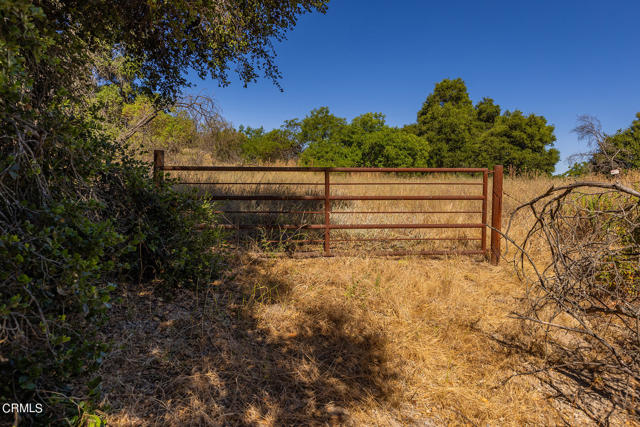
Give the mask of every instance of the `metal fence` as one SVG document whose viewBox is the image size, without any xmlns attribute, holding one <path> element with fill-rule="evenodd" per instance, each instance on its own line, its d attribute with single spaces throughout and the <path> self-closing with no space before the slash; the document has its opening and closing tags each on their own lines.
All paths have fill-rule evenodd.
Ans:
<svg viewBox="0 0 640 427">
<path fill-rule="evenodd" d="M 203 181 L 182 181 L 183 185 L 278 185 L 313 186 L 323 188 L 322 194 L 312 195 L 288 194 L 207 194 L 208 199 L 224 201 L 315 201 L 322 204 L 322 210 L 255 210 L 239 209 L 218 211 L 222 214 L 247 215 L 264 214 L 307 214 L 320 216 L 324 221 L 314 224 L 272 224 L 273 228 L 296 230 L 323 230 L 323 239 L 295 240 L 299 242 L 323 245 L 322 256 L 332 256 L 332 243 L 401 240 L 407 241 L 416 240 L 474 240 L 480 243 L 478 248 L 469 250 L 397 251 L 384 253 L 384 255 L 434 255 L 461 254 L 466 255 L 483 254 L 496 266 L 500 257 L 500 239 L 502 200 L 503 166 L 497 164 L 492 171 L 486 168 L 368 168 L 316 167 L 206 166 L 164 165 L 164 150 L 154 150 L 154 178 L 161 181 L 165 171 L 214 172 L 288 172 L 324 174 L 324 182 L 285 182 Z M 351 176 L 365 173 L 422 174 L 428 173 L 481 175 L 481 180 L 469 181 L 410 182 L 418 187 L 431 185 L 444 186 L 449 190 L 463 186 L 482 186 L 482 194 L 470 195 L 450 193 L 444 194 L 410 195 L 403 194 L 389 195 L 332 195 L 332 187 L 343 186 L 391 186 L 404 184 L 397 181 L 386 181 L 368 182 L 364 181 L 332 182 L 332 174 L 345 173 Z M 481 204 L 480 208 L 469 210 L 449 210 L 443 211 L 429 210 L 399 210 L 332 211 L 332 201 L 401 201 L 405 200 L 422 201 L 476 201 Z M 380 223 L 376 224 L 362 223 L 336 224 L 331 221 L 332 214 L 359 214 L 478 214 L 478 221 L 470 223 L 404 223 L 396 224 Z M 480 235 L 474 238 L 426 237 L 332 239 L 331 230 L 363 230 L 367 229 L 477 229 Z M 487 248 L 488 185 L 489 175 L 493 175 L 491 197 L 492 201 L 490 241 L 491 247 Z M 220 225 L 224 227 L 239 230 L 249 230 L 266 227 L 261 225 L 236 223 Z"/>
</svg>

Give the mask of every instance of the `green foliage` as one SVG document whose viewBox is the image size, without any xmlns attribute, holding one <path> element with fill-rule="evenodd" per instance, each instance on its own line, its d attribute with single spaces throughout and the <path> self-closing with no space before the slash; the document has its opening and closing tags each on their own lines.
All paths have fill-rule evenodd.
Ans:
<svg viewBox="0 0 640 427">
<path fill-rule="evenodd" d="M 300 164 L 310 166 L 354 167 L 359 163 L 360 154 L 358 150 L 352 146 L 353 140 L 350 136 L 349 128 L 346 119 L 338 117 L 330 113 L 328 107 L 321 107 L 311 111 L 309 115 L 301 121 L 299 138 L 304 149 L 300 158 Z"/>
<path fill-rule="evenodd" d="M 436 85 L 433 92 L 427 98 L 421 109 L 418 113 L 418 122 L 420 122 L 420 118 L 427 116 L 429 113 L 438 107 L 444 107 L 448 105 L 458 108 L 472 107 L 472 103 L 468 95 L 465 83 L 461 78 L 458 78 L 453 80 L 445 79 Z"/>
<path fill-rule="evenodd" d="M 473 107 L 467 93 L 458 84 L 454 86 L 457 92 L 441 99 L 433 94 L 428 97 L 418 115 L 417 130 L 417 135 L 422 136 L 428 140 L 433 146 L 431 165 L 437 167 L 468 166 L 467 161 L 475 161 L 465 151 L 476 141 L 475 116 Z M 450 81 L 446 80 L 442 82 L 448 87 Z M 438 84 L 436 88 L 435 94 L 440 93 Z M 455 101 L 446 101 L 451 98 Z"/>
<path fill-rule="evenodd" d="M 639 261 L 640 249 L 640 211 L 636 200 L 631 199 L 618 193 L 609 194 L 603 193 L 592 195 L 582 195 L 576 200 L 580 210 L 578 216 L 588 220 L 592 237 L 599 238 L 604 242 L 610 240 L 605 237 L 606 233 L 614 237 L 615 244 L 610 245 L 612 249 L 594 261 L 596 268 L 595 281 L 596 289 L 602 287 L 624 298 L 636 299 L 640 294 L 640 265 Z"/>
<path fill-rule="evenodd" d="M 283 38 L 285 31 L 293 27 L 299 14 L 326 8 L 326 0 L 301 0 L 285 2 L 115 2 L 98 1 L 32 2 L 28 0 L 1 0 L 0 9 L 0 223 L 0 400 L 4 402 L 47 402 L 43 415 L 24 416 L 22 422 L 52 425 L 79 421 L 92 405 L 68 397 L 72 391 L 83 400 L 99 400 L 100 378 L 92 376 L 109 345 L 96 332 L 107 316 L 118 283 L 152 279 L 167 286 L 194 284 L 212 279 L 221 265 L 214 250 L 220 234 L 210 227 L 194 233 L 194 225 L 214 222 L 212 203 L 172 191 L 170 183 L 155 186 L 149 175 L 149 165 L 138 161 L 133 153 L 116 139 L 123 126 L 147 113 L 151 105 L 158 114 L 148 133 L 159 146 L 193 135 L 194 122 L 179 111 L 167 109 L 186 82 L 184 72 L 189 66 L 226 84 L 229 64 L 233 62 L 245 84 L 257 78 L 257 68 L 276 81 L 279 76 L 270 40 Z M 84 382 L 86 393 L 76 386 Z"/>
<path fill-rule="evenodd" d="M 590 163 L 585 161 L 586 162 L 579 162 L 573 163 L 571 167 L 565 172 L 560 176 L 571 177 L 579 177 L 587 175 L 591 172 L 591 167 Z"/>
<path fill-rule="evenodd" d="M 474 151 L 481 165 L 501 164 L 514 166 L 517 170 L 540 171 L 547 174 L 553 173 L 556 164 L 559 160 L 559 153 L 557 149 L 545 147 L 554 141 L 553 127 L 548 125 L 544 117 L 534 115 L 524 116 L 519 110 L 512 112 L 507 112 L 497 118 L 493 126 L 479 137 L 479 144 Z"/>
<path fill-rule="evenodd" d="M 454 80 L 445 79 L 436 85 L 433 93 L 429 95 L 418 114 L 416 124 L 407 129 L 427 139 L 432 146 L 430 161 L 430 165 L 436 167 L 491 167 L 496 164 L 515 167 L 519 170 L 540 171 L 548 174 L 552 173 L 559 158 L 559 152 L 551 147 L 556 138 L 553 133 L 554 127 L 547 125 L 545 117 L 533 115 L 525 116 L 519 111 L 501 113 L 500 106 L 495 104 L 491 98 L 484 98 L 474 107 L 469 97 L 463 80 L 458 78 Z"/>
<path fill-rule="evenodd" d="M 246 136 L 240 147 L 242 157 L 251 162 L 259 161 L 266 162 L 274 162 L 278 160 L 288 160 L 295 159 L 301 151 L 301 145 L 299 135 L 300 124 L 294 119 L 288 121 L 280 128 L 267 132 L 261 127 L 256 129 L 249 127 L 245 128 L 241 126 L 239 131 Z"/>
<path fill-rule="evenodd" d="M 213 203 L 188 193 L 180 193 L 172 190 L 173 180 L 167 179 L 160 185 L 154 184 L 147 175 L 148 165 L 137 162 L 137 171 L 129 164 L 124 172 L 126 186 L 120 187 L 114 182 L 110 189 L 116 197 L 110 198 L 109 209 L 113 212 L 119 212 L 119 231 L 128 238 L 127 242 L 131 250 L 120 258 L 125 267 L 120 274 L 126 273 L 128 280 L 147 281 L 155 278 L 161 279 L 164 286 L 188 286 L 206 282 L 216 275 L 222 267 L 221 260 L 215 249 L 220 246 L 221 236 L 219 229 L 208 227 L 195 232 L 199 225 L 215 224 L 217 220 Z"/>
<path fill-rule="evenodd" d="M 314 143 L 335 142 L 342 139 L 340 135 L 344 131 L 347 124 L 346 119 L 337 117 L 329 112 L 329 107 L 320 107 L 320 108 L 312 110 L 308 116 L 300 123 L 300 138 L 305 148 Z"/>
<path fill-rule="evenodd" d="M 322 141 L 312 144 L 303 152 L 300 158 L 300 164 L 304 166 L 323 167 L 356 167 L 360 162 L 360 153 L 351 147 L 338 143 L 327 141 Z"/>
<path fill-rule="evenodd" d="M 604 173 L 608 173 L 612 167 L 610 159 L 613 159 L 614 165 L 621 168 L 628 169 L 640 169 L 640 112 L 636 114 L 636 118 L 627 129 L 620 130 L 613 135 L 607 137 L 605 143 L 600 146 L 598 151 L 592 156 L 591 163 L 596 170 Z"/>
<path fill-rule="evenodd" d="M 475 106 L 477 118 L 480 122 L 484 123 L 487 128 L 489 128 L 494 124 L 496 120 L 501 114 L 501 110 L 500 105 L 494 104 L 494 100 L 490 98 L 485 97 Z"/>
<path fill-rule="evenodd" d="M 283 2 L 266 1 L 192 2 L 114 2 L 103 0 L 76 0 L 72 1 L 42 3 L 48 26 L 55 26 L 56 31 L 75 35 L 74 39 L 87 41 L 93 51 L 95 45 L 117 46 L 116 54 L 137 67 L 136 89 L 149 94 L 159 92 L 162 98 L 172 101 L 187 83 L 185 72 L 190 66 L 202 78 L 208 76 L 224 85 L 229 84 L 229 69 L 232 64 L 244 84 L 257 80 L 259 71 L 276 83 L 281 76 L 275 62 L 273 42 L 283 40 L 287 31 L 294 27 L 299 15 L 313 11 L 326 12 L 328 0 L 295 0 Z"/>
<path fill-rule="evenodd" d="M 433 92 L 427 98 L 418 114 L 416 123 L 397 129 L 387 126 L 382 113 L 368 113 L 353 119 L 351 123 L 330 113 L 327 106 L 314 110 L 300 122 L 300 130 L 298 138 L 303 149 L 300 159 L 300 164 L 317 166 L 456 167 L 492 167 L 496 164 L 512 166 L 521 171 L 539 171 L 550 175 L 559 159 L 559 152 L 551 147 L 555 139 L 553 126 L 548 125 L 544 117 L 533 115 L 526 116 L 517 110 L 501 112 L 501 108 L 490 98 L 483 98 L 474 108 L 463 80 L 458 78 L 453 80 L 445 79 L 436 85 Z"/>
<path fill-rule="evenodd" d="M 144 122 L 146 118 L 153 117 L 151 121 L 142 126 L 138 130 L 131 138 L 131 142 L 137 146 L 152 149 L 164 149 L 176 153 L 182 148 L 188 148 L 194 145 L 197 137 L 196 124 L 188 115 L 186 111 L 174 108 L 167 111 L 157 110 L 152 100 L 146 96 L 138 96 L 133 103 L 123 104 L 121 114 L 125 121 L 124 125 L 128 128 L 133 128 L 139 123 Z"/>
<path fill-rule="evenodd" d="M 362 139 L 360 151 L 361 153 L 359 165 L 363 166 L 386 167 L 424 167 L 428 166 L 429 158 L 429 145 L 421 138 L 398 129 L 387 128 L 382 130 L 366 134 Z"/>
<path fill-rule="evenodd" d="M 332 115 L 326 107 L 322 107 L 311 112 L 301 123 L 301 137 L 306 147 L 299 159 L 302 165 L 353 167 L 364 166 L 391 167 L 403 167 L 424 166 L 428 163 L 429 147 L 425 140 L 404 130 L 390 127 L 385 124 L 385 116 L 380 113 L 367 113 L 355 118 L 348 124 L 346 120 Z"/>
</svg>

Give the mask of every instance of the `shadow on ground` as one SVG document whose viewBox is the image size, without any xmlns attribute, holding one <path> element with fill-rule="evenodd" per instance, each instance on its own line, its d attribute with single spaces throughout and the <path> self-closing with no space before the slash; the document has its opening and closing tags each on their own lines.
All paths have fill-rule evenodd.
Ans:
<svg viewBox="0 0 640 427">
<path fill-rule="evenodd" d="M 385 343 L 382 336 L 354 318 L 355 314 L 339 302 L 321 301 L 293 312 L 283 302 L 287 297 L 290 284 L 268 274 L 258 260 L 248 266 L 240 267 L 223 280 L 204 285 L 198 290 L 179 290 L 170 298 L 151 287 L 147 289 L 133 288 L 123 293 L 122 303 L 113 311 L 111 325 L 104 335 L 115 341 L 114 351 L 108 357 L 102 369 L 105 404 L 111 406 L 109 424 L 144 425 L 286 425 L 351 424 L 349 412 L 361 403 L 373 400 L 381 404 L 393 402 L 392 390 L 384 385 L 395 377 L 385 362 Z"/>
</svg>

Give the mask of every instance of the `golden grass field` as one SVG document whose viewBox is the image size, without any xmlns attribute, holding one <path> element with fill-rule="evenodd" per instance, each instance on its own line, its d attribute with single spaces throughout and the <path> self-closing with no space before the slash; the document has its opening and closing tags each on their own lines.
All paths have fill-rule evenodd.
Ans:
<svg viewBox="0 0 640 427">
<path fill-rule="evenodd" d="M 529 343 L 531 338 L 509 314 L 517 307 L 525 289 L 508 261 L 517 253 L 511 248 L 497 267 L 479 257 L 459 256 L 421 257 L 367 257 L 374 244 L 367 243 L 346 256 L 327 258 L 268 258 L 247 250 L 231 257 L 226 274 L 214 283 L 203 284 L 196 290 L 178 289 L 171 296 L 157 292 L 152 285 L 123 290 L 121 303 L 113 310 L 110 330 L 104 332 L 117 343 L 102 368 L 105 402 L 111 409 L 106 416 L 109 425 L 376 425 L 525 425 L 588 424 L 589 420 L 567 404 L 549 397 L 549 390 L 530 376 L 510 376 L 536 365 L 536 356 L 508 343 Z M 566 180 L 543 177 L 505 177 L 504 224 L 517 205 Z M 474 216 L 448 215 L 423 217 L 412 215 L 383 216 L 364 213 L 355 218 L 331 217 L 336 223 L 423 222 L 475 222 Z M 415 177 L 392 189 L 380 187 L 338 188 L 351 194 L 417 194 L 410 184 Z M 379 207 L 398 210 L 419 208 L 416 202 L 357 202 L 342 207 L 362 211 Z M 167 164 L 213 164 L 204 154 L 188 153 L 174 159 L 167 157 Z M 515 219 L 510 235 L 516 241 L 523 237 L 532 219 L 522 215 Z M 254 173 L 251 180 L 323 180 L 300 174 L 273 177 Z M 481 202 L 418 202 L 430 209 L 444 210 Z M 481 195 L 481 187 L 464 187 L 455 190 Z M 367 230 L 359 234 L 369 237 L 392 232 Z M 437 194 L 437 188 L 426 185 L 422 194 Z M 441 243 L 429 242 L 420 249 L 441 247 Z M 229 173 L 223 180 L 249 179 Z M 187 180 L 210 179 L 201 175 L 182 177 Z M 542 245 L 532 256 L 543 259 Z M 469 181 L 469 177 L 456 176 L 451 179 Z M 380 179 L 367 174 L 357 179 Z M 400 231 L 392 235 L 418 235 Z M 453 230 L 455 237 L 466 232 Z M 247 188 L 228 191 L 254 191 Z"/>
</svg>

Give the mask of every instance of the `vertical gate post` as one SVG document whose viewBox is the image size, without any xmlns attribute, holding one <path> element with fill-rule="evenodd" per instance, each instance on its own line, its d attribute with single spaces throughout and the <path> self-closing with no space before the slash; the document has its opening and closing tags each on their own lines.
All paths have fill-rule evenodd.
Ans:
<svg viewBox="0 0 640 427">
<path fill-rule="evenodd" d="M 153 178 L 156 185 L 158 185 L 162 182 L 163 178 L 164 160 L 164 150 L 154 150 Z"/>
<path fill-rule="evenodd" d="M 331 252 L 330 249 L 330 212 L 331 208 L 330 199 L 330 174 L 329 170 L 325 169 L 324 174 L 325 179 L 324 202 L 324 213 L 325 217 L 324 222 L 325 227 L 324 230 L 324 255 L 329 256 Z"/>
<path fill-rule="evenodd" d="M 483 226 L 481 230 L 481 249 L 484 255 L 484 256 L 488 258 L 486 237 L 487 237 L 487 227 L 488 187 L 488 168 L 483 171 L 483 187 L 482 216 L 482 222 Z"/>
<path fill-rule="evenodd" d="M 495 165 L 493 173 L 492 209 L 491 252 L 491 263 L 494 265 L 498 265 L 501 251 L 500 248 L 500 243 L 501 237 L 499 231 L 501 231 L 502 211 L 503 181 L 503 165 Z"/>
</svg>

